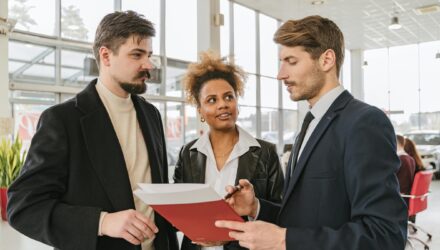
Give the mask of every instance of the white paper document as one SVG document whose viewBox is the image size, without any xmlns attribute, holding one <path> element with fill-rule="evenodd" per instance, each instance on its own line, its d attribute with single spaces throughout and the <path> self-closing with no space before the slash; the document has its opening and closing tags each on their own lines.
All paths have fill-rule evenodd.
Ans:
<svg viewBox="0 0 440 250">
<path fill-rule="evenodd" d="M 149 205 L 181 204 L 197 203 L 221 200 L 223 198 L 218 194 L 216 193 L 214 189 L 207 184 L 186 184 L 182 183 L 176 184 L 154 184 L 138 183 L 139 189 L 135 190 L 134 194 L 138 197 L 145 203 Z"/>
</svg>

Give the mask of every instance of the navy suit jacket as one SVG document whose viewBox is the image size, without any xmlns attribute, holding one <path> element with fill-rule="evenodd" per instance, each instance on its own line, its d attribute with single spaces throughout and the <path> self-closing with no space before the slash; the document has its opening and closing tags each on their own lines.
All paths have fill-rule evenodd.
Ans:
<svg viewBox="0 0 440 250">
<path fill-rule="evenodd" d="M 96 79 L 74 98 L 58 105 L 49 108 L 42 113 L 23 168 L 19 177 L 9 188 L 8 216 L 10 224 L 21 233 L 59 249 L 73 249 L 90 250 L 94 249 L 111 250 L 140 250 L 140 246 L 133 245 L 123 239 L 97 236 L 100 211 L 115 212 L 134 208 L 133 195 L 121 147 L 108 114 L 95 88 Z M 137 115 L 138 122 L 144 137 L 148 152 L 153 183 L 168 183 L 166 147 L 160 113 L 153 105 L 136 95 L 131 96 Z M 178 249 L 177 238 L 170 224 L 156 213 L 155 222 L 160 229 L 154 241 L 155 249 Z"/>
<path fill-rule="evenodd" d="M 275 223 L 287 229 L 286 244 L 287 249 L 393 249 L 404 249 L 407 230 L 407 209 L 399 193 L 399 187 L 395 173 L 399 167 L 399 159 L 396 153 L 396 142 L 394 130 L 389 120 L 381 110 L 354 99 L 348 92 L 344 91 L 333 103 L 318 124 L 305 146 L 292 175 L 287 185 L 281 205 L 260 200 L 261 207 L 259 219 Z"/>
</svg>

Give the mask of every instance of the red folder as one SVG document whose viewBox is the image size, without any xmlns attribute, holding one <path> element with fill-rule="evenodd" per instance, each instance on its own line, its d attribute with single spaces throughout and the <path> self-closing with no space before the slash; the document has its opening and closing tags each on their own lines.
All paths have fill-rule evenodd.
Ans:
<svg viewBox="0 0 440 250">
<path fill-rule="evenodd" d="M 244 221 L 208 184 L 139 184 L 140 189 L 137 189 L 134 193 L 144 202 L 149 205 L 158 213 L 162 216 L 194 242 L 213 241 L 228 241 L 235 240 L 227 236 L 230 230 L 221 228 L 217 228 L 214 224 L 216 220 L 223 220 Z"/>
</svg>

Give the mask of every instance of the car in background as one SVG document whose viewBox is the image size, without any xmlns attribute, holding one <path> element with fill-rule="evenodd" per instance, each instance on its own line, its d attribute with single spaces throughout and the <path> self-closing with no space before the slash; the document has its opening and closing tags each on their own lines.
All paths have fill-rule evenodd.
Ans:
<svg viewBox="0 0 440 250">
<path fill-rule="evenodd" d="M 424 164 L 425 168 L 434 170 L 434 175 L 438 180 L 440 177 L 440 131 L 430 130 L 423 130 L 419 131 L 416 131 L 404 134 L 404 136 L 410 139 L 415 143 Z"/>
</svg>

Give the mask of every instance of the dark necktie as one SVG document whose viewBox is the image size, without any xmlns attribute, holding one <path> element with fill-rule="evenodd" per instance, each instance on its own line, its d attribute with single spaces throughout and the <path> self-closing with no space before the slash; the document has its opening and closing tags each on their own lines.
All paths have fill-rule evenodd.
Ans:
<svg viewBox="0 0 440 250">
<path fill-rule="evenodd" d="M 290 175 L 292 174 L 295 167 L 298 159 L 298 155 L 303 141 L 309 125 L 310 123 L 314 118 L 314 117 L 310 111 L 306 114 L 300 132 L 298 136 L 292 149 L 291 155 L 291 159 L 289 161 L 289 165 L 287 173 Z"/>
</svg>

